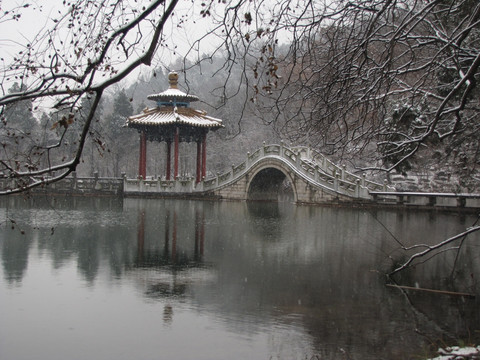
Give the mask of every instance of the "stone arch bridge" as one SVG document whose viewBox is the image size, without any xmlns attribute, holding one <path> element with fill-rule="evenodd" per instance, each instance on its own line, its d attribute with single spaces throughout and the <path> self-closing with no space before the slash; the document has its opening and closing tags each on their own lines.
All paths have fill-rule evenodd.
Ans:
<svg viewBox="0 0 480 360">
<path fill-rule="evenodd" d="M 359 176 L 347 171 L 345 167 L 337 166 L 320 153 L 305 147 L 288 147 L 282 144 L 264 144 L 261 148 L 251 153 L 247 153 L 246 160 L 238 165 L 234 165 L 227 171 L 212 178 L 208 178 L 198 183 L 191 179 L 164 180 L 158 179 L 124 179 L 124 195 L 129 196 L 139 195 L 146 196 L 168 196 L 209 197 L 219 199 L 242 200 L 263 200 L 267 201 L 278 200 L 279 194 L 288 194 L 295 203 L 324 203 L 337 201 L 372 200 L 371 192 L 382 192 L 393 191 L 387 185 L 367 180 L 364 176 Z"/>
</svg>

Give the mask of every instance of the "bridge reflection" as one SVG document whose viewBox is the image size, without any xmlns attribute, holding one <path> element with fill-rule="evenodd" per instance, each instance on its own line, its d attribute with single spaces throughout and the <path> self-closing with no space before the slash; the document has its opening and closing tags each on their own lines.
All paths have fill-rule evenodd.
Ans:
<svg viewBox="0 0 480 360">
<path fill-rule="evenodd" d="M 385 288 L 383 277 L 373 269 L 380 271 L 390 265 L 390 259 L 398 257 L 398 245 L 390 236 L 399 233 L 407 246 L 417 242 L 419 238 L 430 241 L 448 236 L 476 220 L 467 214 L 461 222 L 457 216 L 437 213 L 434 218 L 425 213 L 378 211 L 374 214 L 361 210 L 297 206 L 281 203 L 201 202 L 178 200 L 125 199 L 122 205 L 104 198 L 72 200 L 55 208 L 43 204 L 3 207 L 2 215 L 15 217 L 26 233 L 22 234 L 16 229 L 0 232 L 0 257 L 5 289 L 14 294 L 25 292 L 24 301 L 37 308 L 40 288 L 42 295 L 51 293 L 52 309 L 65 307 L 63 294 L 74 289 L 81 295 L 74 300 L 89 297 L 96 291 L 108 294 L 124 308 L 131 305 L 131 297 L 123 295 L 133 287 L 133 295 L 143 298 L 136 303 L 146 315 L 156 314 L 147 325 L 156 326 L 162 321 L 181 335 L 174 345 L 158 337 L 154 339 L 154 348 L 174 346 L 191 330 L 193 338 L 210 344 L 212 336 L 198 331 L 185 316 L 213 319 L 220 329 L 216 334 L 224 334 L 226 328 L 251 339 L 251 334 L 278 335 L 279 329 L 295 330 L 311 344 L 313 350 L 324 358 L 345 358 L 339 351 L 339 347 L 362 358 L 379 358 L 387 352 L 395 359 L 405 359 L 405 342 L 412 349 L 419 349 L 423 344 L 417 333 L 437 335 L 451 334 L 460 340 L 465 333 L 478 335 L 479 314 L 475 302 L 416 293 L 408 298 L 397 295 L 398 289 Z M 441 253 L 431 264 L 414 269 L 415 273 L 405 275 L 403 282 L 418 280 L 422 287 L 443 288 L 454 257 Z M 463 243 L 457 264 L 463 264 L 455 274 L 455 287 L 470 286 L 479 276 L 477 237 Z M 94 310 L 109 313 L 114 305 L 97 296 Z M 136 322 L 138 313 L 133 309 L 122 314 L 121 323 Z M 159 330 L 141 323 L 144 332 L 133 336 L 149 338 Z M 41 271 L 49 260 L 54 271 Z M 85 311 L 78 312 L 79 322 L 84 321 Z M 122 291 L 111 291 L 113 286 L 121 286 Z M 114 312 L 113 322 L 119 319 L 118 312 Z M 32 320 L 26 317 L 26 329 Z M 277 342 L 279 348 L 285 346 L 285 342 Z M 214 344 L 224 339 L 216 336 Z"/>
</svg>

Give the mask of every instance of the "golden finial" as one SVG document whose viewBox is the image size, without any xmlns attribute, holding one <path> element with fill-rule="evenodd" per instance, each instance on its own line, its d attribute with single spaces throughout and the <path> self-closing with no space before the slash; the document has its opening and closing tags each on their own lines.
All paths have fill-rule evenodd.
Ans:
<svg viewBox="0 0 480 360">
<path fill-rule="evenodd" d="M 178 83 L 178 74 L 176 72 L 172 71 L 173 72 L 170 72 L 168 76 L 170 87 L 172 89 L 178 89 L 177 85 Z"/>
</svg>

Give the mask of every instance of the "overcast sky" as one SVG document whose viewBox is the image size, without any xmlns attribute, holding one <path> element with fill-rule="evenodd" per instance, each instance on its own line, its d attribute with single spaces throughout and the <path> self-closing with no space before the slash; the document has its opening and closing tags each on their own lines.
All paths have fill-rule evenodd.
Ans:
<svg viewBox="0 0 480 360">
<path fill-rule="evenodd" d="M 0 56 L 5 67 L 20 50 L 24 49 L 26 44 L 32 41 L 41 29 L 50 28 L 55 24 L 53 20 L 60 18 L 61 14 L 67 12 L 69 8 L 63 5 L 63 0 L 0 0 L 0 12 L 3 16 L 0 20 Z M 174 70 L 165 68 L 179 57 L 183 58 L 192 45 L 194 40 L 206 32 L 211 25 L 211 19 L 199 16 L 200 8 L 192 8 L 191 1 L 180 1 L 176 9 L 174 18 L 166 24 L 164 32 L 168 49 L 159 48 L 151 67 L 143 66 L 130 75 L 124 82 L 129 84 L 137 80 L 141 74 L 147 77 L 151 76 L 155 68 L 161 67 L 165 70 Z M 13 14 L 3 15 L 7 11 L 16 7 L 21 7 L 21 15 L 18 21 L 11 20 Z M 202 45 L 201 52 L 207 52 L 213 48 L 214 44 L 206 40 Z M 183 15 L 184 23 L 182 27 L 177 26 L 178 16 Z M 6 92 L 13 84 L 13 79 L 11 84 L 3 81 L 3 87 Z M 26 8 L 22 7 L 26 3 L 33 4 Z M 42 109 L 47 109 L 40 105 Z M 210 41 L 214 41 L 213 37 Z"/>
</svg>

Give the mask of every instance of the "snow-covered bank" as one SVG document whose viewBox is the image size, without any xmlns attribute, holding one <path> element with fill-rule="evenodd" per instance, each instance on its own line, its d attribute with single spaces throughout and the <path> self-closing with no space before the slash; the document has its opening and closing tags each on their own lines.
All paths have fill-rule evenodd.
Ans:
<svg viewBox="0 0 480 360">
<path fill-rule="evenodd" d="M 459 347 L 455 346 L 455 347 L 440 348 L 438 351 L 439 356 L 429 360 L 461 360 L 459 359 L 467 360 L 480 359 L 480 346 L 474 347 Z"/>
</svg>

